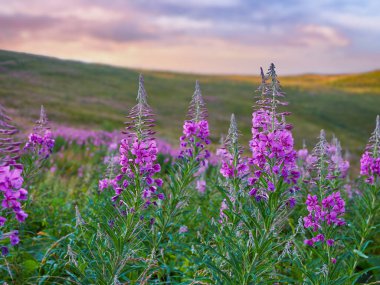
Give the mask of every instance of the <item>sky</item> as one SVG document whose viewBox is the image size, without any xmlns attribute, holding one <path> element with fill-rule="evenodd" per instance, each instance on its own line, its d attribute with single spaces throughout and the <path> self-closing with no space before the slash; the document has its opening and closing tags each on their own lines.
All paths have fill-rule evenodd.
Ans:
<svg viewBox="0 0 380 285">
<path fill-rule="evenodd" d="M 198 73 L 225 74 L 257 74 L 260 66 L 267 66 L 273 61 L 281 74 L 320 73 L 347 73 L 368 71 L 380 68 L 380 0 L 279 0 L 264 1 L 254 0 L 77 0 L 0 0 L 0 49 L 18 51 L 70 59 L 144 69 L 165 70 Z"/>
</svg>

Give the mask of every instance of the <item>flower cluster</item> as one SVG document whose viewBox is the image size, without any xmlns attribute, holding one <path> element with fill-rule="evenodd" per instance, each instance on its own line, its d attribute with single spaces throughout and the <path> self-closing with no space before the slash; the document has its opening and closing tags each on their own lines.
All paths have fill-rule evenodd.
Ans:
<svg viewBox="0 0 380 285">
<path fill-rule="evenodd" d="M 14 166 L 0 166 L 0 191 L 4 197 L 1 202 L 0 221 L 0 228 L 4 226 L 7 220 L 13 213 L 18 222 L 24 222 L 28 215 L 22 209 L 21 205 L 21 201 L 27 200 L 28 193 L 26 189 L 22 188 L 23 180 L 22 175 L 22 169 L 12 167 Z M 18 244 L 19 240 L 18 235 L 18 231 L 11 231 L 11 232 L 0 235 L 0 239 L 10 238 L 11 244 L 14 245 Z"/>
<path fill-rule="evenodd" d="M 296 152 L 294 149 L 294 144 L 293 137 L 291 132 L 292 126 L 285 122 L 285 116 L 290 114 L 286 112 L 282 113 L 277 112 L 278 105 L 287 105 L 287 102 L 283 102 L 278 98 L 285 97 L 283 93 L 275 71 L 275 66 L 271 64 L 265 76 L 261 68 L 262 83 L 257 91 L 261 91 L 261 96 L 257 102 L 258 108 L 252 115 L 252 138 L 250 142 L 250 148 L 252 153 L 251 164 L 257 169 L 250 181 L 253 185 L 265 172 L 265 183 L 251 190 L 249 193 L 259 199 L 267 196 L 266 192 L 275 190 L 275 181 L 270 181 L 269 176 L 273 175 L 282 179 L 286 183 L 290 185 L 296 183 L 300 175 L 296 163 Z M 290 193 L 296 189 L 289 187 Z M 271 83 L 267 83 L 267 79 L 271 79 Z"/>
<path fill-rule="evenodd" d="M 374 158 L 370 153 L 366 151 L 362 156 L 360 161 L 361 165 L 360 170 L 360 174 L 368 177 L 367 180 L 368 183 L 373 183 L 375 179 L 375 176 L 380 176 L 380 157 Z"/>
<path fill-rule="evenodd" d="M 334 137 L 332 141 L 328 146 L 327 151 L 330 161 L 330 166 L 331 172 L 334 177 L 344 178 L 347 176 L 350 165 L 349 161 L 343 158 L 342 156 L 342 152 L 340 143 L 338 139 Z"/>
<path fill-rule="evenodd" d="M 11 137 L 19 131 L 16 128 L 10 124 L 11 119 L 6 115 L 4 109 L 0 104 L 0 196 L 2 196 L 0 211 L 0 241 L 9 238 L 11 245 L 15 245 L 19 243 L 18 231 L 16 230 L 7 231 L 7 228 L 11 227 L 11 221 L 10 219 L 13 215 L 18 222 L 23 222 L 28 216 L 22 209 L 21 202 L 27 199 L 28 191 L 22 187 L 24 180 L 22 176 L 23 169 L 23 165 L 17 162 L 20 154 L 20 143 L 16 142 Z M 9 251 L 7 246 L 2 246 L 1 251 L 3 255 L 7 255 Z"/>
<path fill-rule="evenodd" d="M 46 159 L 51 153 L 55 143 L 53 136 L 47 125 L 48 123 L 47 116 L 43 106 L 41 106 L 40 118 L 37 121 L 32 133 L 29 136 L 28 142 L 25 146 L 24 150 L 31 151 L 38 155 L 42 159 Z"/>
<path fill-rule="evenodd" d="M 294 149 L 294 144 L 292 134 L 288 126 L 281 123 L 275 118 L 273 118 L 269 111 L 263 110 L 259 110 L 253 113 L 252 124 L 252 134 L 253 138 L 250 142 L 250 148 L 252 152 L 252 156 L 251 163 L 261 170 L 267 172 L 279 174 L 283 177 L 285 182 L 289 184 L 296 183 L 299 176 L 299 173 L 296 166 L 296 152 Z"/>
<path fill-rule="evenodd" d="M 360 162 L 361 163 L 360 174 L 361 175 L 366 177 L 366 182 L 372 184 L 374 183 L 376 177 L 380 177 L 380 117 L 377 115 L 376 123 L 376 127 L 371 137 L 367 146 L 366 150 L 362 156 Z"/>
<path fill-rule="evenodd" d="M 249 167 L 247 162 L 245 161 L 239 161 L 235 167 L 233 164 L 233 159 L 230 154 L 226 153 L 223 157 L 222 165 L 221 166 L 220 173 L 226 178 L 242 177 L 246 175 L 249 171 Z"/>
<path fill-rule="evenodd" d="M 210 157 L 210 153 L 205 147 L 210 144 L 209 133 L 209 127 L 207 119 L 207 113 L 203 99 L 198 81 L 197 80 L 194 94 L 190 103 L 188 115 L 189 119 L 184 122 L 183 129 L 183 136 L 180 137 L 180 145 L 181 149 L 180 156 L 181 158 L 190 157 L 195 157 L 199 161 L 204 163 L 204 160 Z"/>
<path fill-rule="evenodd" d="M 242 150 L 238 144 L 238 131 L 236 122 L 234 114 L 232 114 L 231 117 L 229 130 L 223 147 L 217 150 L 217 154 L 221 161 L 221 165 L 220 172 L 222 176 L 229 179 L 234 178 L 241 178 L 245 176 L 249 173 L 249 166 L 247 160 L 241 157 Z"/>
<path fill-rule="evenodd" d="M 202 120 L 198 122 L 193 121 L 189 120 L 184 122 L 183 131 L 183 136 L 180 137 L 181 144 L 181 152 L 180 156 L 183 157 L 187 156 L 190 157 L 197 155 L 197 159 L 199 160 L 208 158 L 210 155 L 209 151 L 204 147 L 210 143 L 209 136 L 209 128 L 207 120 Z"/>
<path fill-rule="evenodd" d="M 243 192 L 242 188 L 246 187 L 246 179 L 250 171 L 248 162 L 246 158 L 242 157 L 242 150 L 239 145 L 238 140 L 238 132 L 237 125 L 234 114 L 231 115 L 230 125 L 226 139 L 224 142 L 224 146 L 217 151 L 218 156 L 221 158 L 221 163 L 220 172 L 226 180 L 225 186 L 228 191 L 228 199 L 234 204 L 238 199 L 239 194 Z M 227 216 L 223 211 L 228 209 L 227 199 L 223 199 L 220 209 L 220 218 L 219 222 L 221 223 L 225 220 L 227 220 Z"/>
<path fill-rule="evenodd" d="M 36 133 L 29 134 L 29 138 L 27 143 L 25 147 L 25 149 L 33 149 L 37 150 L 38 155 L 42 157 L 43 158 L 47 158 L 51 153 L 55 143 L 54 137 L 53 139 L 51 132 L 52 131 L 46 130 L 45 134 L 42 136 Z"/>
<path fill-rule="evenodd" d="M 163 182 L 160 178 L 156 179 L 152 178 L 155 174 L 160 172 L 161 168 L 160 164 L 156 163 L 158 150 L 155 139 L 140 140 L 136 137 L 132 143 L 127 139 L 123 139 L 121 142 L 120 151 L 120 159 L 121 171 L 127 179 L 123 181 L 123 188 L 116 188 L 116 196 L 121 194 L 122 189 L 128 187 L 129 183 L 139 176 L 145 186 L 141 196 L 146 200 L 146 205 L 150 204 L 152 199 L 157 198 L 162 200 L 164 198 L 163 194 L 157 192 L 157 187 L 161 187 Z"/>
<path fill-rule="evenodd" d="M 137 99 L 138 103 L 132 109 L 128 117 L 129 121 L 126 124 L 126 137 L 121 140 L 119 150 L 119 156 L 117 160 L 120 166 L 120 172 L 113 178 L 110 177 L 115 173 L 109 173 L 108 178 L 99 181 L 99 190 L 102 191 L 108 187 L 112 187 L 116 193 L 111 200 L 116 201 L 122 198 L 121 196 L 124 191 L 133 191 L 142 198 L 146 207 L 152 204 L 157 204 L 157 200 L 164 200 L 164 194 L 159 192 L 159 188 L 163 183 L 162 179 L 153 177 L 161 171 L 161 167 L 157 160 L 158 149 L 156 139 L 151 136 L 155 133 L 150 129 L 155 125 L 151 109 L 147 103 L 147 98 L 142 75 L 139 76 L 139 87 Z M 140 205 L 131 205 L 132 208 Z M 110 163 L 114 162 L 113 158 Z"/>
<path fill-rule="evenodd" d="M 319 232 L 313 238 L 304 240 L 304 243 L 311 246 L 318 242 L 324 242 L 326 238 L 323 233 L 327 232 L 324 226 L 330 227 L 334 226 L 341 226 L 345 225 L 345 221 L 341 218 L 345 212 L 345 201 L 341 197 L 339 192 L 335 192 L 323 199 L 321 205 L 316 195 L 308 195 L 306 202 L 307 209 L 309 213 L 306 217 L 303 218 L 305 228 L 311 228 L 313 232 Z M 334 243 L 334 239 L 327 239 L 326 244 L 331 247 Z"/>
<path fill-rule="evenodd" d="M 313 185 L 322 181 L 326 182 L 347 177 L 350 165 L 349 161 L 342 156 L 342 151 L 340 143 L 338 139 L 335 136 L 330 143 L 327 142 L 324 130 L 321 130 L 317 143 L 311 154 L 309 154 L 305 146 L 300 150 L 298 152 L 299 167 L 300 167 L 304 181 Z"/>
</svg>

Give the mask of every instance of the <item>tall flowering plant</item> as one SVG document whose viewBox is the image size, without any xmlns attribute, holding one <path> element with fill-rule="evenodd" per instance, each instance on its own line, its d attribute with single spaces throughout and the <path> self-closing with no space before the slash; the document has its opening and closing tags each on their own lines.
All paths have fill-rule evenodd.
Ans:
<svg viewBox="0 0 380 285">
<path fill-rule="evenodd" d="M 29 182 L 37 175 L 39 170 L 44 166 L 52 152 L 55 144 L 55 140 L 50 129 L 48 120 L 46 112 L 43 106 L 41 106 L 39 119 L 36 122 L 32 132 L 29 136 L 28 140 L 23 149 L 21 159 L 23 163 L 24 167 L 24 175 L 28 177 Z"/>
<path fill-rule="evenodd" d="M 112 156 L 109 159 L 105 178 L 99 181 L 99 188 L 101 195 L 111 199 L 100 204 L 96 210 L 100 215 L 78 223 L 78 243 L 70 244 L 67 251 L 72 274 L 78 277 L 85 284 L 101 283 L 108 284 L 119 284 L 132 281 L 143 284 L 149 280 L 152 270 L 156 267 L 158 250 L 155 243 L 159 234 L 155 230 L 156 212 L 159 212 L 165 197 L 162 189 L 163 181 L 159 176 L 161 167 L 157 160 L 158 149 L 156 140 L 153 135 L 154 119 L 152 110 L 148 104 L 146 91 L 144 85 L 144 78 L 140 74 L 137 98 L 137 103 L 131 110 L 127 118 L 126 125 L 116 158 Z M 94 257 L 103 261 L 108 266 L 106 272 L 94 261 Z M 80 254 L 81 259 L 73 258 Z M 110 197 L 106 190 L 111 190 Z M 82 244 L 87 245 L 84 250 Z"/>
<path fill-rule="evenodd" d="M 233 208 L 241 208 L 239 196 L 245 196 L 244 189 L 246 189 L 248 183 L 247 177 L 250 171 L 247 157 L 242 157 L 242 150 L 238 142 L 238 130 L 235 115 L 231 115 L 230 125 L 227 136 L 224 142 L 224 146 L 217 151 L 221 159 L 220 174 L 224 177 L 222 184 L 223 188 L 227 191 L 224 194 L 228 196 L 221 202 L 219 223 L 229 222 L 225 212 L 229 207 L 230 204 Z"/>
<path fill-rule="evenodd" d="M 6 115 L 4 107 L 0 105 L 0 195 L 1 199 L 0 214 L 0 238 L 1 252 L 3 255 L 7 255 L 9 251 L 7 245 L 7 241 L 10 241 L 11 245 L 16 245 L 20 242 L 18 230 L 12 229 L 17 226 L 15 222 L 24 222 L 28 215 L 22 208 L 22 202 L 27 200 L 28 191 L 23 186 L 24 179 L 22 175 L 23 169 L 23 165 L 18 162 L 20 151 L 20 143 L 15 141 L 12 136 L 17 133 L 17 129 L 11 125 L 11 119 Z"/>
<path fill-rule="evenodd" d="M 209 128 L 207 118 L 207 111 L 200 88 L 199 82 L 197 80 L 194 93 L 189 106 L 187 117 L 183 125 L 183 134 L 180 138 L 180 153 L 178 158 L 168 171 L 168 176 L 167 187 L 163 187 L 165 198 L 160 209 L 159 207 L 155 214 L 155 223 L 153 229 L 154 233 L 151 242 L 152 252 L 152 256 L 156 256 L 160 269 L 158 275 L 167 280 L 172 280 L 172 271 L 178 272 L 180 278 L 179 269 L 180 263 L 173 265 L 173 257 L 183 255 L 187 248 L 178 246 L 178 244 L 172 242 L 173 237 L 178 236 L 183 237 L 188 231 L 193 230 L 183 223 L 184 219 L 185 213 L 195 214 L 194 209 L 187 206 L 194 201 L 192 195 L 197 187 L 199 192 L 204 193 L 206 186 L 205 181 L 198 179 L 204 172 L 208 164 L 207 160 L 210 156 L 210 152 L 206 147 L 210 144 L 209 133 Z"/>
<path fill-rule="evenodd" d="M 250 194 L 258 200 L 268 200 L 270 193 L 275 192 L 281 192 L 281 200 L 286 201 L 290 206 L 294 206 L 295 201 L 294 194 L 297 189 L 296 184 L 300 175 L 296 162 L 296 152 L 294 149 L 294 143 L 291 131 L 292 126 L 286 123 L 285 118 L 290 113 L 286 112 L 278 112 L 278 106 L 287 106 L 286 102 L 280 101 L 284 96 L 275 71 L 275 67 L 272 63 L 267 74 L 262 74 L 262 83 L 259 88 L 261 96 L 257 102 L 258 109 L 252 115 L 252 139 L 250 142 L 250 148 L 252 152 L 251 164 L 255 170 L 252 179 L 252 188 Z M 270 79 L 270 83 L 266 82 Z"/>
<path fill-rule="evenodd" d="M 358 185 L 361 190 L 360 194 L 353 200 L 353 208 L 352 206 L 353 217 L 351 231 L 353 238 L 352 250 L 349 262 L 349 276 L 351 276 L 351 281 L 354 282 L 367 271 L 363 270 L 357 269 L 363 259 L 368 259 L 371 252 L 371 247 L 380 231 L 378 222 L 380 205 L 379 203 L 380 199 L 380 117 L 377 115 L 375 129 L 372 134 L 360 161 L 360 175 Z"/>
<path fill-rule="evenodd" d="M 341 194 L 344 187 L 344 178 L 346 177 L 349 162 L 342 158 L 340 144 L 338 140 L 334 137 L 331 143 L 327 143 L 325 132 L 322 130 L 319 135 L 318 142 L 310 155 L 305 147 L 298 152 L 303 181 L 300 185 L 301 187 L 299 199 L 303 203 L 298 206 L 297 213 L 306 213 L 300 217 L 294 217 L 299 221 L 297 229 L 291 237 L 287 251 L 289 262 L 293 263 L 294 269 L 302 273 L 299 275 L 295 274 L 300 281 L 305 280 L 314 284 L 326 284 L 344 282 L 344 272 L 340 262 L 345 253 L 343 244 L 342 235 L 346 222 L 344 218 L 346 210 L 346 203 Z M 292 252 L 288 249 L 293 246 Z M 310 269 L 314 267 L 314 271 Z"/>
<path fill-rule="evenodd" d="M 219 233 L 210 237 L 204 241 L 204 247 L 200 249 L 200 256 L 204 256 L 203 261 L 207 263 L 210 272 L 220 284 L 258 284 L 267 280 L 280 280 L 275 268 L 279 262 L 278 250 L 285 241 L 279 237 L 284 228 L 286 219 L 295 203 L 296 185 L 299 175 L 296 163 L 296 157 L 290 125 L 286 123 L 285 118 L 288 113 L 280 113 L 277 107 L 287 105 L 279 99 L 285 96 L 280 87 L 274 65 L 271 64 L 266 75 L 262 72 L 262 83 L 258 89 L 260 93 L 256 108 L 252 116 L 252 138 L 249 145 L 252 153 L 251 158 L 247 159 L 242 157 L 237 141 L 236 125 L 232 116 L 230 129 L 223 153 L 220 172 L 222 177 L 219 188 L 224 196 L 220 210 L 219 224 L 211 222 L 211 231 Z"/>
<path fill-rule="evenodd" d="M 50 156 L 51 153 L 54 146 L 55 141 L 50 130 L 48 126 L 48 120 L 47 115 L 43 106 L 41 106 L 40 114 L 40 118 L 36 122 L 33 132 L 29 136 L 28 141 L 23 150 L 29 151 L 34 153 L 38 158 L 45 159 Z"/>
<path fill-rule="evenodd" d="M 132 213 L 142 208 L 146 208 L 152 205 L 157 205 L 158 201 L 164 199 L 163 193 L 159 190 L 163 183 L 162 179 L 155 176 L 160 172 L 161 167 L 157 160 L 157 156 L 158 152 L 156 140 L 153 136 L 152 128 L 154 125 L 154 120 L 152 110 L 147 102 L 147 94 L 145 90 L 143 75 L 139 76 L 139 86 L 137 98 L 137 103 L 131 110 L 127 118 L 125 136 L 120 142 L 119 155 L 120 172 L 113 179 L 107 178 L 100 181 L 99 186 L 101 191 L 111 185 L 116 194 L 111 199 L 119 205 L 127 207 L 126 211 Z"/>
<path fill-rule="evenodd" d="M 376 127 L 370 139 L 365 151 L 362 156 L 360 162 L 361 167 L 360 168 L 360 176 L 365 177 L 366 183 L 373 184 L 378 183 L 378 179 L 380 176 L 380 117 L 377 115 L 376 122 Z"/>
</svg>

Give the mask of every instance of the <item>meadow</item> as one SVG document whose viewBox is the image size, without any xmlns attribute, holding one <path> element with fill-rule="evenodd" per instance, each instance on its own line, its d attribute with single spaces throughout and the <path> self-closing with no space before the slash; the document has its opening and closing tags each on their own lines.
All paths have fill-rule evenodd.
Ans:
<svg viewBox="0 0 380 285">
<path fill-rule="evenodd" d="M 129 109 L 135 104 L 136 90 L 136 81 L 140 72 L 144 73 L 150 105 L 154 106 L 157 123 L 156 129 L 160 137 L 167 139 L 173 144 L 177 144 L 187 106 L 196 80 L 200 81 L 205 100 L 208 108 L 212 142 L 218 143 L 228 128 L 230 114 L 235 113 L 242 136 L 242 143 L 248 143 L 250 135 L 252 107 L 255 101 L 255 91 L 260 83 L 260 68 L 255 66 L 251 69 L 258 76 L 216 76 L 133 70 L 96 64 L 90 64 L 6 51 L 0 51 L 0 91 L 1 103 L 6 106 L 13 118 L 18 119 L 21 128 L 25 125 L 29 126 L 38 115 L 40 105 L 44 105 L 49 112 L 49 119 L 55 124 L 110 131 L 121 129 Z M 289 105 L 286 110 L 293 113 L 288 122 L 293 123 L 296 146 L 301 148 L 304 140 L 309 147 L 313 146 L 320 130 L 324 129 L 330 139 L 334 134 L 344 142 L 343 148 L 355 155 L 354 160 L 358 160 L 369 133 L 373 130 L 373 120 L 379 112 L 380 96 L 380 70 L 368 73 L 341 75 L 316 75 L 282 76 L 281 81 Z"/>
<path fill-rule="evenodd" d="M 0 143 L 0 195 L 2 199 L 0 218 L 0 244 L 1 248 L 0 281 L 9 284 L 374 284 L 380 279 L 379 264 L 380 123 L 378 116 L 380 103 L 380 75 L 379 71 L 353 75 L 308 75 L 280 77 L 281 87 L 273 64 L 259 76 L 215 76 L 143 71 L 144 78 L 135 70 L 75 62 L 4 51 L 0 51 L 1 138 Z"/>
</svg>

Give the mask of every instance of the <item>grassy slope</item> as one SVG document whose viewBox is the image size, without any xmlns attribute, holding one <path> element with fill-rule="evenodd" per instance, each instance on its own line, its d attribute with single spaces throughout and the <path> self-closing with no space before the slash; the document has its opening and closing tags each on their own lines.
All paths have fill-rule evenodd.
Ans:
<svg viewBox="0 0 380 285">
<path fill-rule="evenodd" d="M 19 124 L 37 119 L 40 104 L 45 105 L 51 122 L 100 129 L 121 129 L 125 115 L 136 100 L 138 71 L 102 65 L 59 60 L 51 58 L 5 51 L 0 51 L 0 102 L 8 108 Z M 341 139 L 343 147 L 354 153 L 360 153 L 374 127 L 375 116 L 380 113 L 380 70 L 372 73 L 349 75 L 305 75 L 294 77 L 280 77 L 289 102 L 288 108 L 293 114 L 288 120 L 295 125 L 294 132 L 297 146 L 301 146 L 303 137 L 311 146 L 322 127 L 330 134 L 334 133 Z M 211 76 L 144 71 L 146 87 L 150 103 L 157 115 L 159 136 L 165 137 L 174 142 L 180 133 L 187 106 L 193 92 L 195 79 L 199 79 L 205 100 L 208 105 L 211 129 L 214 141 L 218 141 L 221 134 L 226 132 L 231 111 L 236 114 L 243 137 L 243 142 L 247 142 L 249 138 L 250 119 L 254 97 L 254 91 L 259 83 L 259 78 L 252 76 Z"/>
</svg>

